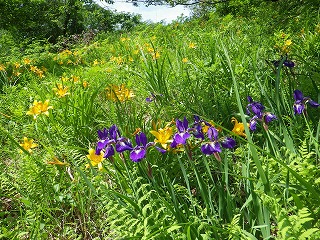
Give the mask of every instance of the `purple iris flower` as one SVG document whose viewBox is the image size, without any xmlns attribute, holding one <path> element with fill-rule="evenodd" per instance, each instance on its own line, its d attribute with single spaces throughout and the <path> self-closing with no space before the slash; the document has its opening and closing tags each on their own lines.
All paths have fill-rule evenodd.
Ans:
<svg viewBox="0 0 320 240">
<path fill-rule="evenodd" d="M 154 145 L 154 142 L 147 142 L 147 138 L 145 134 L 142 132 L 139 134 L 137 134 L 135 139 L 136 141 L 137 146 L 134 147 L 130 153 L 130 159 L 135 162 L 139 162 L 144 158 L 145 158 L 147 152 L 147 148 Z"/>
<path fill-rule="evenodd" d="M 295 65 L 295 63 L 294 62 L 289 60 L 285 60 L 283 64 L 285 66 L 289 68 L 293 68 Z"/>
<path fill-rule="evenodd" d="M 257 121 L 260 119 L 256 116 L 253 116 L 250 120 L 249 126 L 251 131 L 255 131 L 257 126 Z"/>
<path fill-rule="evenodd" d="M 128 138 L 122 137 L 118 139 L 115 146 L 116 147 L 116 151 L 119 153 L 126 151 L 131 151 L 133 148 L 132 144 Z"/>
<path fill-rule="evenodd" d="M 155 99 L 156 101 L 156 98 L 164 96 L 162 95 L 164 94 L 159 94 L 151 93 L 151 96 L 150 96 L 146 98 L 146 102 L 148 102 L 149 103 L 154 101 Z"/>
<path fill-rule="evenodd" d="M 114 146 L 112 145 L 116 144 L 116 148 L 119 141 L 122 141 L 123 138 L 121 137 L 120 132 L 116 125 L 112 125 L 109 129 L 105 128 L 102 130 L 98 130 L 98 136 L 100 139 L 97 143 L 95 154 L 99 155 L 102 150 L 104 150 L 104 158 L 108 158 L 114 155 L 115 153 Z"/>
<path fill-rule="evenodd" d="M 297 114 L 301 114 L 304 112 L 305 112 L 306 107 L 306 103 L 307 103 L 312 107 L 316 108 L 319 107 L 320 104 L 314 101 L 309 97 L 304 97 L 303 93 L 299 90 L 295 90 L 294 93 L 294 97 L 295 101 L 293 107 L 295 116 Z"/>
<path fill-rule="evenodd" d="M 105 151 L 104 158 L 108 158 L 114 155 L 115 154 L 114 147 L 111 145 L 107 145 L 105 149 Z"/>
<path fill-rule="evenodd" d="M 201 119 L 200 118 L 199 116 L 195 115 L 194 116 L 194 120 L 193 127 L 188 130 L 197 138 L 204 140 L 205 137 L 203 131 L 203 124 L 204 124 L 210 127 L 211 126 L 212 126 L 211 124 Z"/>
<path fill-rule="evenodd" d="M 153 100 L 153 98 L 149 97 L 147 97 L 146 100 L 146 102 L 152 102 Z"/>
<path fill-rule="evenodd" d="M 102 140 L 104 140 L 108 138 L 109 130 L 106 128 L 102 129 L 104 130 L 99 130 L 97 131 L 98 137 Z"/>
<path fill-rule="evenodd" d="M 266 108 L 259 102 L 253 101 L 252 97 L 250 96 L 247 97 L 249 103 L 247 106 L 247 114 L 251 114 L 251 112 L 255 115 L 250 119 L 250 123 L 249 124 L 250 130 L 255 131 L 257 126 L 257 122 L 259 121 L 263 123 L 263 126 L 265 130 L 268 130 L 268 124 L 272 121 L 277 119 L 277 117 L 272 113 L 268 112 L 264 112 L 264 108 Z"/>
<path fill-rule="evenodd" d="M 233 138 L 227 137 L 219 139 L 218 136 L 218 131 L 216 128 L 212 127 L 211 126 L 208 130 L 207 135 L 210 141 L 206 143 L 201 146 L 201 150 L 204 154 L 209 155 L 210 155 L 214 154 L 219 161 L 220 159 L 220 158 L 218 154 L 219 153 L 223 150 L 221 150 L 221 146 L 224 148 L 234 148 L 236 144 L 235 140 Z"/>
<path fill-rule="evenodd" d="M 248 115 L 252 113 L 251 112 L 253 113 L 260 118 L 262 117 L 263 110 L 266 108 L 259 102 L 255 101 L 254 102 L 251 96 L 248 96 L 247 99 L 249 103 L 247 106 L 247 113 Z"/>
<path fill-rule="evenodd" d="M 191 136 L 189 132 L 188 123 L 188 122 L 185 116 L 183 121 L 180 121 L 178 118 L 176 121 L 176 126 L 178 130 L 178 133 L 175 133 L 174 137 L 173 135 L 173 142 L 171 143 L 171 147 L 174 148 L 179 144 L 185 145 L 186 144 L 186 140 Z"/>
<path fill-rule="evenodd" d="M 285 60 L 283 63 L 283 65 L 289 68 L 291 68 L 295 67 L 295 63 L 293 61 L 289 60 Z M 281 61 L 279 60 L 276 60 L 272 61 L 272 62 L 275 67 L 279 67 Z"/>
<path fill-rule="evenodd" d="M 264 113 L 264 120 L 266 124 L 268 124 L 272 121 L 277 119 L 277 117 L 273 114 L 269 112 L 265 112 L 267 113 Z"/>
</svg>

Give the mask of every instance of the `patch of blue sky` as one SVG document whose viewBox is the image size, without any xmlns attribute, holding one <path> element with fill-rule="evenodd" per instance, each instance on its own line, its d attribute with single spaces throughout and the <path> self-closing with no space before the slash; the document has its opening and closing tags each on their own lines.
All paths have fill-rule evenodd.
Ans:
<svg viewBox="0 0 320 240">
<path fill-rule="evenodd" d="M 190 10 L 183 6 L 177 6 L 173 7 L 160 5 L 156 6 L 150 6 L 146 7 L 146 6 L 140 3 L 138 7 L 135 6 L 131 3 L 127 2 L 124 0 L 115 0 L 113 4 L 107 4 L 106 2 L 99 0 L 95 0 L 99 5 L 103 7 L 111 10 L 115 10 L 118 12 L 126 12 L 138 14 L 142 16 L 143 21 L 157 22 L 161 22 L 170 23 L 176 19 L 181 16 L 188 17 L 190 14 Z"/>
</svg>

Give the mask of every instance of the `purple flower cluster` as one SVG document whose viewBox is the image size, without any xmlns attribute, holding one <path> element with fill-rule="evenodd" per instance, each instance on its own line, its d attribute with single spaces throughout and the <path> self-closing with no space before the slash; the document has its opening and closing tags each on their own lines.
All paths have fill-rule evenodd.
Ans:
<svg viewBox="0 0 320 240">
<path fill-rule="evenodd" d="M 104 158 L 109 158 L 115 155 L 115 151 L 119 153 L 126 151 L 130 151 L 130 159 L 135 162 L 138 162 L 145 158 L 148 148 L 155 145 L 154 141 L 148 143 L 146 135 L 142 132 L 135 135 L 136 146 L 133 146 L 131 142 L 128 138 L 121 136 L 120 132 L 116 125 L 112 125 L 109 129 L 105 128 L 102 130 L 98 130 L 98 136 L 100 140 L 97 143 L 96 150 L 95 154 L 99 155 L 104 150 Z M 157 148 L 161 153 L 165 152 L 163 149 Z"/>
<path fill-rule="evenodd" d="M 216 128 L 212 127 L 210 127 L 207 132 L 207 136 L 209 140 L 210 141 L 205 142 L 201 147 L 201 151 L 205 154 L 208 155 L 212 155 L 213 153 L 216 157 L 216 154 L 221 152 L 221 146 L 224 148 L 234 148 L 236 144 L 235 140 L 233 138 L 229 137 L 218 138 L 218 131 Z"/>
<path fill-rule="evenodd" d="M 293 107 L 294 112 L 295 116 L 296 114 L 300 114 L 305 113 L 306 109 L 306 103 L 307 103 L 312 107 L 316 108 L 319 107 L 320 104 L 316 102 L 309 97 L 305 97 L 301 91 L 299 90 L 295 90 L 293 95 L 295 100 Z"/>
<path fill-rule="evenodd" d="M 247 114 L 249 115 L 252 113 L 254 115 L 250 120 L 250 130 L 255 131 L 257 126 L 257 122 L 259 121 L 262 122 L 263 126 L 265 129 L 266 131 L 268 128 L 268 124 L 272 121 L 277 119 L 277 117 L 273 114 L 269 112 L 264 112 L 265 107 L 259 102 L 253 100 L 251 96 L 248 96 L 247 99 L 249 103 L 246 108 L 247 110 Z"/>
<path fill-rule="evenodd" d="M 229 137 L 218 138 L 218 130 L 209 123 L 200 119 L 198 116 L 194 116 L 194 124 L 190 129 L 188 126 L 188 122 L 185 116 L 184 121 L 176 120 L 176 125 L 178 132 L 174 134 L 173 138 L 173 142 L 171 144 L 171 148 L 177 147 L 179 145 L 184 145 L 187 143 L 187 139 L 191 137 L 191 132 L 195 138 L 202 139 L 203 143 L 201 147 L 201 151 L 206 155 L 214 155 L 219 161 L 220 159 L 218 153 L 222 152 L 221 147 L 226 148 L 234 148 L 236 144 L 235 140 Z M 202 124 L 207 126 L 208 128 L 206 133 L 203 131 Z M 209 141 L 204 141 L 207 137 Z"/>
<path fill-rule="evenodd" d="M 172 142 L 170 146 L 172 148 L 187 144 L 187 139 L 193 135 L 196 139 L 200 139 L 203 143 L 201 147 L 202 152 L 207 155 L 215 155 L 218 160 L 221 160 L 218 153 L 222 152 L 221 147 L 226 148 L 233 148 L 236 144 L 235 140 L 229 137 L 218 138 L 218 130 L 209 123 L 200 119 L 198 116 L 194 116 L 194 122 L 190 129 L 188 121 L 185 116 L 183 120 L 184 121 L 176 120 L 176 125 L 177 131 L 173 136 Z M 95 154 L 100 156 L 101 150 L 104 154 L 104 158 L 108 158 L 112 159 L 116 152 L 121 153 L 125 151 L 130 151 L 129 156 L 132 161 L 139 162 L 146 157 L 148 148 L 153 147 L 161 153 L 165 153 L 165 150 L 156 146 L 154 142 L 148 142 L 146 134 L 142 132 L 137 133 L 135 136 L 136 145 L 134 147 L 129 138 L 121 136 L 120 132 L 116 125 L 113 125 L 109 128 L 105 128 L 102 130 L 98 130 L 98 134 L 99 140 L 96 145 Z M 204 125 L 208 129 L 205 133 L 203 129 Z M 207 137 L 208 141 L 204 141 Z"/>
</svg>

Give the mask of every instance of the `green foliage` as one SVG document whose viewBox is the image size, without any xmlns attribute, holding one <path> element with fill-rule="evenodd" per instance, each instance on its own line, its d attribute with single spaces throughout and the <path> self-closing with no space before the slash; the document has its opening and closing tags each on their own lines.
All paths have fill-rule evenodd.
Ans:
<svg viewBox="0 0 320 240">
<path fill-rule="evenodd" d="M 297 215 L 283 216 L 283 218 L 280 218 L 278 223 L 279 229 L 279 239 L 316 239 L 320 237 L 319 233 L 317 234 L 319 230 L 319 228 L 310 227 L 312 219 L 308 210 L 309 209 L 303 208 L 298 211 Z"/>
<path fill-rule="evenodd" d="M 311 21 L 316 14 L 311 8 L 307 15 L 286 20 L 284 24 L 268 23 L 269 17 L 265 15 L 270 6 L 266 4 L 252 19 L 230 14 L 221 17 L 214 13 L 184 23 L 177 22 L 164 26 L 160 24 L 142 25 L 130 32 L 111 32 L 99 33 L 96 38 L 83 36 L 77 40 L 67 37 L 52 45 L 47 42 L 33 42 L 21 51 L 12 33 L 2 30 L 0 70 L 1 87 L 0 104 L 1 184 L 0 197 L 2 201 L 0 220 L 0 238 L 20 239 L 24 238 L 37 239 L 132 239 L 319 239 L 319 160 L 320 112 L 306 103 L 306 114 L 293 114 L 293 91 L 298 88 L 308 97 L 319 102 L 319 91 L 317 55 L 319 35 L 318 23 Z M 193 115 L 198 115 L 219 130 L 219 139 L 199 139 L 191 135 L 185 146 L 168 149 L 156 141 L 156 146 L 166 148 L 167 152 L 162 154 L 152 147 L 147 149 L 146 158 L 138 162 L 131 161 L 129 152 L 116 153 L 107 159 L 95 154 L 98 136 L 95 132 L 116 124 L 122 136 L 135 145 L 135 135 L 140 131 L 146 133 L 149 142 L 155 140 L 150 131 L 172 130 L 167 147 L 176 129 L 173 120 L 187 118 L 191 129 Z M 246 112 L 248 95 L 265 106 L 265 111 L 275 113 L 278 119 L 269 123 L 258 120 L 256 132 L 247 127 L 252 115 Z M 209 142 L 219 143 L 231 135 L 236 141 L 236 149 L 223 149 L 220 153 L 209 156 L 203 154 L 200 147 Z M 234 9 L 253 9 L 253 1 L 229 1 Z M 103 19 L 108 13 L 88 5 L 95 15 L 88 20 L 93 24 L 95 18 Z M 240 135 L 235 134 L 233 117 L 243 123 Z M 286 56 L 296 64 L 292 69 L 282 65 Z M 106 21 L 100 30 L 105 30 L 115 22 Z M 71 14 L 80 24 L 83 19 Z M 38 5 L 44 1 L 31 1 Z M 69 30 L 77 28 L 71 24 Z M 275 19 L 282 18 L 275 13 Z"/>
<path fill-rule="evenodd" d="M 54 1 L 40 0 L 23 0 L 7 1 L 3 0 L 0 4 L 0 11 L 6 13 L 0 20 L 0 28 L 8 31 L 18 39 L 23 42 L 24 40 L 28 44 L 36 39 L 39 40 L 47 40 L 52 43 L 56 43 L 61 36 L 68 36 L 82 34 L 85 32 L 98 31 L 115 31 L 117 27 L 126 30 L 130 30 L 140 22 L 140 17 L 131 15 L 127 13 L 115 13 L 110 10 L 104 9 L 92 1 L 78 0 L 58 0 Z"/>
</svg>

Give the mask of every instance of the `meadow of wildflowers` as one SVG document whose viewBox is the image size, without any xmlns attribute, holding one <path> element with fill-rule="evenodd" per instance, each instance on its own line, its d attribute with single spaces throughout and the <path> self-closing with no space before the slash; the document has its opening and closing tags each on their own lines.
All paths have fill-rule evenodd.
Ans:
<svg viewBox="0 0 320 240">
<path fill-rule="evenodd" d="M 175 22 L 166 26 L 159 24 L 143 25 L 131 32 L 97 36 L 96 40 L 89 45 L 78 45 L 57 53 L 50 51 L 50 46 L 37 53 L 0 59 L 1 185 L 0 238 L 7 239 L 320 239 L 320 233 L 320 168 L 320 149 L 319 145 L 320 127 L 320 46 L 319 17 L 310 22 L 310 18 L 300 16 L 277 28 L 265 24 L 264 18 L 220 17 L 213 14 L 206 19 L 196 19 L 185 22 Z"/>
</svg>

